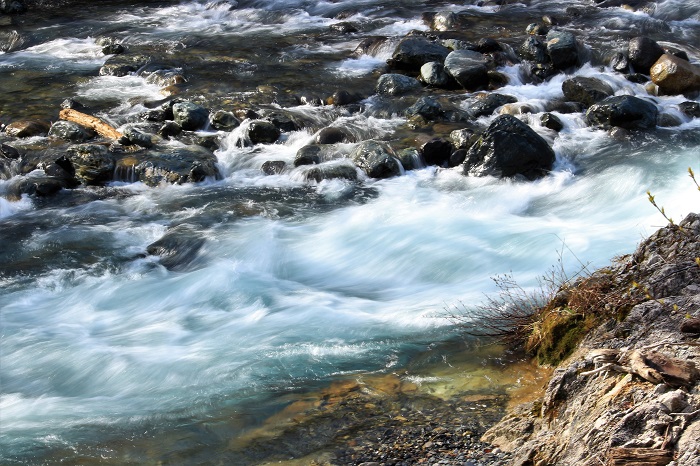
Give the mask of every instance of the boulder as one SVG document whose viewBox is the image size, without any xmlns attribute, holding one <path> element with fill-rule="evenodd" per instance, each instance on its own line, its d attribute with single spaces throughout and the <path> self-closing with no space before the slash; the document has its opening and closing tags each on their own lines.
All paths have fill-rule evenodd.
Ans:
<svg viewBox="0 0 700 466">
<path fill-rule="evenodd" d="M 315 139 L 316 144 L 333 144 L 347 142 L 353 142 L 353 136 L 347 131 L 342 128 L 336 127 L 324 127 L 316 134 Z"/>
<path fill-rule="evenodd" d="M 444 113 L 443 108 L 437 100 L 433 97 L 424 96 L 418 99 L 416 103 L 407 109 L 405 113 L 408 117 L 419 115 L 429 121 L 439 119 Z"/>
<path fill-rule="evenodd" d="M 597 78 L 591 77 L 578 76 L 565 80 L 562 84 L 562 89 L 564 96 L 568 101 L 579 102 L 588 107 L 593 104 L 613 95 L 614 91 L 612 87 L 605 82 Z"/>
<path fill-rule="evenodd" d="M 658 85 L 660 91 L 665 94 L 672 95 L 700 91 L 700 67 L 694 65 L 687 61 L 673 55 L 663 54 L 653 65 L 650 69 L 650 75 L 653 82 Z"/>
<path fill-rule="evenodd" d="M 492 114 L 500 107 L 507 104 L 517 102 L 517 98 L 507 95 L 495 93 L 489 93 L 483 94 L 476 95 L 476 99 L 467 106 L 467 110 L 473 118 L 478 118 L 482 116 L 488 116 Z"/>
<path fill-rule="evenodd" d="M 686 115 L 692 118 L 700 118 L 700 103 L 692 101 L 688 101 L 678 104 L 679 110 Z"/>
<path fill-rule="evenodd" d="M 261 171 L 266 175 L 274 175 L 281 174 L 285 170 L 286 166 L 286 162 L 277 160 L 271 161 L 265 161 L 261 167 Z"/>
<path fill-rule="evenodd" d="M 402 167 L 392 148 L 385 142 L 374 140 L 366 140 L 357 145 L 350 155 L 350 159 L 371 178 L 387 178 L 400 175 Z"/>
<path fill-rule="evenodd" d="M 396 155 L 401 163 L 401 164 L 405 170 L 413 170 L 425 167 L 425 164 L 418 149 L 410 147 L 398 151 Z"/>
<path fill-rule="evenodd" d="M 450 156 L 448 163 L 448 167 L 450 168 L 459 166 L 465 162 L 467 155 L 467 149 L 456 149 Z"/>
<path fill-rule="evenodd" d="M 249 122 L 245 132 L 247 141 L 248 140 L 253 144 L 270 144 L 276 142 L 279 137 L 280 137 L 281 133 L 280 129 L 275 126 L 272 122 L 265 120 L 253 120 Z"/>
<path fill-rule="evenodd" d="M 612 127 L 620 127 L 626 129 L 650 129 L 655 127 L 658 114 L 658 108 L 654 103 L 637 97 L 626 95 L 609 97 L 591 106 L 586 113 L 586 118 L 589 124 L 593 126 Z"/>
<path fill-rule="evenodd" d="M 20 121 L 15 121 L 6 126 L 5 133 L 9 136 L 21 138 L 37 136 L 46 136 L 50 128 L 49 124 L 43 121 L 33 120 L 18 120 Z"/>
<path fill-rule="evenodd" d="M 136 126 L 131 124 L 125 126 L 122 130 L 123 136 L 119 140 L 120 143 L 126 145 L 137 145 L 146 148 L 150 148 L 154 146 L 154 142 L 153 141 L 154 135 L 151 134 L 142 130 Z"/>
<path fill-rule="evenodd" d="M 217 158 L 212 152 L 200 146 L 192 145 L 179 147 L 170 147 L 157 151 L 151 151 L 138 159 L 138 163 L 134 167 L 134 173 L 137 179 L 150 186 L 156 186 L 162 183 L 173 184 L 180 184 L 188 182 L 199 182 L 208 177 L 216 178 L 220 176 L 217 166 Z"/>
<path fill-rule="evenodd" d="M 456 29 L 459 25 L 459 19 L 456 13 L 452 11 L 446 10 L 448 11 L 442 11 L 435 13 L 430 22 L 431 28 L 436 31 L 447 31 Z"/>
<path fill-rule="evenodd" d="M 474 143 L 474 138 L 475 132 L 469 129 L 459 129 L 457 130 L 453 130 L 450 134 L 450 138 L 454 146 L 458 149 L 466 149 Z"/>
<path fill-rule="evenodd" d="M 518 50 L 519 55 L 524 59 L 536 63 L 545 63 L 549 62 L 549 56 L 547 53 L 547 47 L 541 39 L 534 37 L 527 37 Z"/>
<path fill-rule="evenodd" d="M 67 157 L 75 171 L 75 177 L 82 183 L 86 185 L 100 185 L 113 180 L 116 158 L 104 145 L 92 144 L 81 144 L 70 147 L 67 151 Z"/>
<path fill-rule="evenodd" d="M 650 69 L 664 53 L 664 49 L 657 43 L 653 40 L 647 37 L 636 37 L 631 39 L 628 44 L 628 57 L 631 65 L 635 72 L 642 73 L 649 76 Z"/>
<path fill-rule="evenodd" d="M 464 172 L 469 175 L 480 176 L 513 177 L 519 174 L 531 180 L 541 177 L 551 170 L 555 160 L 554 152 L 547 142 L 526 124 L 515 117 L 508 115 L 501 115 L 494 120 L 488 128 L 468 150 L 464 164 Z"/>
<path fill-rule="evenodd" d="M 315 144 L 302 146 L 297 152 L 294 161 L 294 166 L 297 167 L 304 165 L 312 165 L 321 163 L 323 161 L 322 146 Z"/>
<path fill-rule="evenodd" d="M 618 52 L 610 59 L 610 65 L 613 70 L 622 73 L 628 73 L 630 70 L 630 66 L 629 61 L 627 55 L 620 52 Z"/>
<path fill-rule="evenodd" d="M 209 116 L 209 111 L 205 108 L 191 102 L 177 102 L 172 107 L 173 117 L 174 121 L 180 125 L 185 130 L 197 130 L 202 128 L 207 124 Z"/>
<path fill-rule="evenodd" d="M 383 95 L 394 95 L 392 96 L 400 95 L 419 90 L 422 86 L 418 80 L 414 78 L 400 74 L 382 74 L 379 79 L 376 88 L 376 93 Z"/>
<path fill-rule="evenodd" d="M 564 126 L 561 120 L 555 115 L 551 113 L 548 112 L 541 114 L 540 121 L 543 126 L 547 128 L 558 132 L 562 130 Z"/>
<path fill-rule="evenodd" d="M 170 270 L 177 271 L 190 269 L 205 241 L 199 234 L 197 228 L 191 225 L 183 224 L 168 229 L 164 236 L 147 246 L 146 250 L 149 255 L 159 256 L 161 265 Z"/>
<path fill-rule="evenodd" d="M 230 131 L 234 129 L 240 125 L 240 122 L 232 112 L 228 112 L 223 110 L 219 110 L 209 115 L 209 121 L 211 126 L 215 129 L 221 131 Z"/>
<path fill-rule="evenodd" d="M 329 162 L 331 163 L 323 163 L 306 169 L 303 173 L 305 180 L 320 182 L 323 180 L 338 179 L 343 179 L 352 181 L 356 180 L 358 176 L 356 167 L 347 163 Z"/>
<path fill-rule="evenodd" d="M 20 154 L 18 150 L 14 147 L 5 143 L 0 143 L 0 155 L 5 158 L 15 160 L 20 158 Z"/>
<path fill-rule="evenodd" d="M 444 64 L 446 72 L 454 78 L 463 89 L 473 90 L 487 85 L 489 78 L 486 57 L 481 53 L 469 50 L 457 50 L 450 53 L 445 60 Z"/>
<path fill-rule="evenodd" d="M 53 123 L 48 133 L 49 136 L 58 138 L 73 142 L 83 142 L 96 136 L 96 133 L 92 130 L 72 121 L 60 120 Z"/>
<path fill-rule="evenodd" d="M 442 138 L 432 138 L 420 147 L 420 152 L 427 166 L 434 165 L 444 167 L 448 166 L 450 158 L 454 150 L 454 146 L 448 141 Z"/>
<path fill-rule="evenodd" d="M 133 54 L 120 54 L 109 57 L 99 71 L 100 76 L 114 76 L 121 77 L 136 72 L 152 60 L 148 57 L 143 55 Z"/>
<path fill-rule="evenodd" d="M 420 79 L 429 86 L 444 88 L 450 86 L 451 82 L 450 76 L 446 73 L 444 66 L 441 62 L 429 62 L 420 67 Z"/>
<path fill-rule="evenodd" d="M 419 70 L 425 63 L 432 62 L 443 62 L 451 50 L 438 43 L 433 42 L 423 37 L 406 37 L 400 41 L 393 53 L 390 65 L 403 69 Z"/>
<path fill-rule="evenodd" d="M 579 65 L 580 61 L 580 56 L 578 44 L 574 35 L 570 32 L 558 30 L 553 30 L 548 33 L 546 37 L 546 48 L 552 64 L 555 69 L 560 70 L 564 70 Z"/>
</svg>

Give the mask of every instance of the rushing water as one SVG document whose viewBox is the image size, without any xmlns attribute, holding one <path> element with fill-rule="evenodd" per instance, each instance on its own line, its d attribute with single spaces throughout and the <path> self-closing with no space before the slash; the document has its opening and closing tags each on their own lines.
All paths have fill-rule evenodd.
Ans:
<svg viewBox="0 0 700 466">
<path fill-rule="evenodd" d="M 553 144 L 558 159 L 553 173 L 535 182 L 464 177 L 459 170 L 423 168 L 389 180 L 304 182 L 297 172 L 265 177 L 258 169 L 266 160 L 292 161 L 297 150 L 314 139 L 313 128 L 287 133 L 282 143 L 240 149 L 235 142 L 241 132 L 219 133 L 221 147 L 216 153 L 224 179 L 193 185 L 148 188 L 140 184 L 115 183 L 104 188 L 64 192 L 51 199 L 0 197 L 0 446 L 3 465 L 97 457 L 110 449 L 88 449 L 114 438 L 134 439 L 195 422 L 231 415 L 231 436 L 269 414 L 266 401 L 280 394 L 311 388 L 339 376 L 398 368 L 434 342 L 452 339 L 456 330 L 444 310 L 461 301 L 469 306 L 494 290 L 490 277 L 510 272 L 528 287 L 557 260 L 562 249 L 573 251 L 579 260 L 603 267 L 613 256 L 631 252 L 637 242 L 665 222 L 645 199 L 649 188 L 675 219 L 697 208 L 698 200 L 685 169 L 700 166 L 700 119 L 691 120 L 676 111 L 683 96 L 658 97 L 659 108 L 678 116 L 683 123 L 624 143 L 585 125 L 581 114 L 560 115 L 566 128 L 557 136 L 530 117 L 530 124 Z M 399 37 L 414 29 L 426 29 L 421 12 L 466 8 L 473 14 L 475 39 L 488 35 L 517 48 L 526 25 L 545 13 L 566 16 L 562 2 L 540 1 L 503 7 L 459 5 L 436 1 L 382 1 L 242 0 L 238 2 L 152 2 L 145 6 L 127 6 L 125 2 L 94 2 L 15 18 L 27 40 L 21 49 L 0 55 L 0 114 L 5 121 L 29 117 L 55 119 L 60 101 L 71 96 L 89 104 L 119 124 L 144 108 L 140 102 L 160 99 L 159 88 L 138 77 L 97 77 L 105 58 L 94 39 L 107 35 L 130 47 L 150 52 L 183 69 L 189 80 L 184 95 L 220 108 L 242 102 L 281 103 L 292 93 L 325 97 L 340 88 L 370 94 L 391 48 L 355 58 L 350 54 L 364 36 L 379 35 Z M 632 12 L 619 8 L 597 9 L 585 4 L 568 27 L 596 52 L 606 43 L 609 51 L 641 32 L 687 51 L 693 61 L 700 61 L 700 7 L 692 2 L 663 0 L 651 11 Z M 406 121 L 382 110 L 380 101 L 369 98 L 362 113 L 350 114 L 331 107 L 298 106 L 291 110 L 320 128 L 326 124 L 347 127 L 360 137 L 390 139 Z M 169 271 L 144 251 L 173 225 L 185 225 L 201 245 L 184 269 Z M 562 75 L 542 85 L 523 84 L 515 67 L 502 69 L 511 80 L 501 91 L 539 110 L 547 100 L 561 97 Z M 578 69 L 576 74 L 602 77 L 620 94 L 646 94 L 645 89 L 597 63 Z M 329 31 L 341 12 L 360 25 L 359 32 L 343 35 Z M 142 458 L 155 459 L 166 453 L 151 444 Z M 275 86 L 272 94 L 261 91 L 259 85 Z M 567 268 L 578 260 L 564 253 Z M 10 183 L 0 181 L 0 195 Z"/>
</svg>

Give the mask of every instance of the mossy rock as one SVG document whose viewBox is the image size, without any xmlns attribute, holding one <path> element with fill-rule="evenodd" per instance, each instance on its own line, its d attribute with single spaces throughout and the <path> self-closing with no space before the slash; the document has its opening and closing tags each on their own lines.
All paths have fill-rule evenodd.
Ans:
<svg viewBox="0 0 700 466">
<path fill-rule="evenodd" d="M 569 356 L 576 348 L 578 344 L 593 326 L 593 318 L 574 313 L 566 310 L 551 312 L 538 323 L 536 333 L 539 337 L 538 342 L 533 342 L 533 338 L 530 339 L 529 345 L 535 352 L 538 364 L 556 366 Z"/>
</svg>

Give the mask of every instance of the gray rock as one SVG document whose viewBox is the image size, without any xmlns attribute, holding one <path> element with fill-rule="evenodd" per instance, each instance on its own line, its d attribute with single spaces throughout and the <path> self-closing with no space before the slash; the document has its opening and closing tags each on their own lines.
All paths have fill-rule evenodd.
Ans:
<svg viewBox="0 0 700 466">
<path fill-rule="evenodd" d="M 297 167 L 304 165 L 310 165 L 317 164 L 321 163 L 323 159 L 322 154 L 322 150 L 321 146 L 316 144 L 302 146 L 297 152 L 294 161 L 294 166 Z"/>
<path fill-rule="evenodd" d="M 217 130 L 222 131 L 230 131 L 234 129 L 240 125 L 240 122 L 232 112 L 221 110 L 217 111 L 209 115 L 209 120 L 212 127 Z"/>
<path fill-rule="evenodd" d="M 282 132 L 272 122 L 265 120 L 254 120 L 249 122 L 246 131 L 247 139 L 253 144 L 270 144 L 276 142 L 279 138 Z"/>
<path fill-rule="evenodd" d="M 520 56 L 524 59 L 537 63 L 546 63 L 550 61 L 546 45 L 541 39 L 534 37 L 527 37 L 521 46 L 518 51 Z"/>
<path fill-rule="evenodd" d="M 450 52 L 447 48 L 440 44 L 421 37 L 408 37 L 401 40 L 394 51 L 392 58 L 392 65 L 400 68 L 413 69 L 417 70 L 426 63 L 431 62 L 443 62 Z"/>
<path fill-rule="evenodd" d="M 686 101 L 678 104 L 679 110 L 686 115 L 692 118 L 700 118 L 700 103 L 691 101 Z"/>
<path fill-rule="evenodd" d="M 519 174 L 531 180 L 541 177 L 551 170 L 555 159 L 555 154 L 546 141 L 527 125 L 515 117 L 508 115 L 501 115 L 494 120 L 489 127 L 469 149 L 464 166 L 465 174 L 476 176 L 514 177 Z"/>
<path fill-rule="evenodd" d="M 274 175 L 281 174 L 286 168 L 286 162 L 282 161 L 267 161 L 262 164 L 261 169 L 262 172 L 267 175 Z"/>
<path fill-rule="evenodd" d="M 385 74 L 380 76 L 376 88 L 376 92 L 381 95 L 393 95 L 393 96 L 405 94 L 410 92 L 414 92 L 421 89 L 422 86 L 418 80 L 414 78 L 400 74 Z"/>
<path fill-rule="evenodd" d="M 179 102 L 172 105 L 173 119 L 178 124 L 185 130 L 197 130 L 202 128 L 207 124 L 209 116 L 208 110 L 198 105 L 191 102 Z"/>
<path fill-rule="evenodd" d="M 402 165 L 405 170 L 413 170 L 425 167 L 425 164 L 422 158 L 418 149 L 414 148 L 406 148 L 397 152 L 397 156 Z"/>
<path fill-rule="evenodd" d="M 90 129 L 71 121 L 59 120 L 52 125 L 48 133 L 49 136 L 58 138 L 73 142 L 83 142 L 96 136 L 96 133 Z"/>
<path fill-rule="evenodd" d="M 422 81 L 428 85 L 433 87 L 444 88 L 450 86 L 451 82 L 450 76 L 445 72 L 444 65 L 440 62 L 429 62 L 420 67 L 420 76 Z"/>
<path fill-rule="evenodd" d="M 457 149 L 467 148 L 475 142 L 474 138 L 475 134 L 473 130 L 469 129 L 458 129 L 460 130 L 455 130 L 450 133 L 450 138 Z"/>
<path fill-rule="evenodd" d="M 620 127 L 626 129 L 650 129 L 655 128 L 658 114 L 658 109 L 655 103 L 632 96 L 622 95 L 609 97 L 591 106 L 586 113 L 586 118 L 589 124 L 594 126 L 611 127 Z"/>
<path fill-rule="evenodd" d="M 475 100 L 468 105 L 467 110 L 474 119 L 483 116 L 488 116 L 492 114 L 500 107 L 509 103 L 513 103 L 518 102 L 516 98 L 512 96 L 495 93 L 478 94 Z"/>
<path fill-rule="evenodd" d="M 564 70 L 579 65 L 580 59 L 578 45 L 576 39 L 572 33 L 566 31 L 554 30 L 548 33 L 546 37 L 546 42 L 547 52 L 554 68 L 558 70 Z"/>
<path fill-rule="evenodd" d="M 562 84 L 562 90 L 566 99 L 570 101 L 579 102 L 588 107 L 593 104 L 613 95 L 614 91 L 612 87 L 605 82 L 597 78 L 589 77 L 577 76 L 566 80 Z"/>
<path fill-rule="evenodd" d="M 67 156 L 75 170 L 75 177 L 81 182 L 86 185 L 100 185 L 113 180 L 113 176 L 115 167 L 115 157 L 104 145 L 90 144 L 82 144 L 70 147 L 67 151 Z"/>
<path fill-rule="evenodd" d="M 150 148 L 154 146 L 154 142 L 153 141 L 154 135 L 148 133 L 143 131 L 135 125 L 126 125 L 122 131 L 123 135 L 119 142 L 125 145 L 137 145 L 146 148 Z"/>
<path fill-rule="evenodd" d="M 442 107 L 438 101 L 433 97 L 424 96 L 424 97 L 419 98 L 417 102 L 406 110 L 406 115 L 410 117 L 412 116 L 419 115 L 429 121 L 438 119 L 443 116 L 444 112 Z"/>
<path fill-rule="evenodd" d="M 366 140 L 357 145 L 350 155 L 350 159 L 371 178 L 387 178 L 397 176 L 401 174 L 401 165 L 392 148 L 385 142 L 374 140 Z"/>
<path fill-rule="evenodd" d="M 134 166 L 134 172 L 137 179 L 150 186 L 156 186 L 162 183 L 169 184 L 180 184 L 190 182 L 199 182 L 208 177 L 216 178 L 220 176 L 217 166 L 217 158 L 212 152 L 202 147 L 201 146 L 168 147 L 157 151 L 149 151 L 146 155 L 138 157 L 138 163 Z"/>
<path fill-rule="evenodd" d="M 150 57 L 136 54 L 121 54 L 110 57 L 100 69 L 99 73 L 102 77 L 107 75 L 121 77 L 136 72 L 151 61 Z"/>
<path fill-rule="evenodd" d="M 547 128 L 558 132 L 562 130 L 564 126 L 561 120 L 555 115 L 548 112 L 543 114 L 540 118 L 542 125 Z"/>
<path fill-rule="evenodd" d="M 356 167 L 347 163 L 329 162 L 331 163 L 323 163 L 306 169 L 303 173 L 304 178 L 308 181 L 312 181 L 321 182 L 322 180 L 337 179 L 343 179 L 352 181 L 356 180 L 358 176 Z"/>
<path fill-rule="evenodd" d="M 465 89 L 473 90 L 488 84 L 488 70 L 486 57 L 481 53 L 468 50 L 458 50 L 450 53 L 445 60 L 445 70 L 450 75 Z"/>
</svg>

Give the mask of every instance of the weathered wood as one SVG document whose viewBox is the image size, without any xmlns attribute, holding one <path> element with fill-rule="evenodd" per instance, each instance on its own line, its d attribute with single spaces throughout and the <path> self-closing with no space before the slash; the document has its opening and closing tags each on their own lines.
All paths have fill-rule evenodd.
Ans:
<svg viewBox="0 0 700 466">
<path fill-rule="evenodd" d="M 113 127 L 99 118 L 71 109 L 62 109 L 59 114 L 59 118 L 65 120 L 72 121 L 81 125 L 92 129 L 102 136 L 113 139 L 119 139 L 123 135 Z"/>
<path fill-rule="evenodd" d="M 612 448 L 608 454 L 608 461 L 607 466 L 664 466 L 671 462 L 673 458 L 671 452 L 666 450 L 653 449 L 649 448 Z"/>
</svg>

